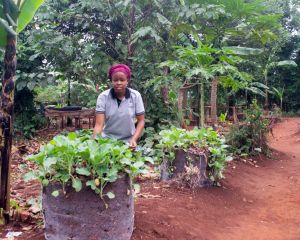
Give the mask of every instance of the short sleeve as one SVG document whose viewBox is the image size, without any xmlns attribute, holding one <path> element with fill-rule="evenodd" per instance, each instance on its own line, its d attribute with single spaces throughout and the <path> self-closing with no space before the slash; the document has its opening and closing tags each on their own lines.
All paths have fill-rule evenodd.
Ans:
<svg viewBox="0 0 300 240">
<path fill-rule="evenodd" d="M 145 112 L 143 101 L 141 95 L 142 94 L 137 94 L 136 103 L 136 109 L 135 114 L 136 116 L 143 115 Z"/>
<path fill-rule="evenodd" d="M 96 113 L 105 113 L 106 97 L 104 94 L 100 94 L 97 99 L 96 108 Z"/>
</svg>

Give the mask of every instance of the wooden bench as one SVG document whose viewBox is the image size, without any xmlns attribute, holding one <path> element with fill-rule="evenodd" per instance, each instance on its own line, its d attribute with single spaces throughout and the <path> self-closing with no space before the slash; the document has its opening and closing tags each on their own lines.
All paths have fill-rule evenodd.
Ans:
<svg viewBox="0 0 300 240">
<path fill-rule="evenodd" d="M 81 120 L 85 118 L 88 118 L 89 126 L 89 128 L 92 128 L 94 126 L 95 122 L 95 110 L 93 109 L 87 109 L 72 111 L 63 111 L 50 109 L 46 109 L 45 112 L 45 116 L 49 118 L 50 119 L 55 119 L 57 124 L 57 122 L 59 118 L 61 122 L 60 127 L 61 125 L 61 129 L 63 129 L 65 125 L 65 119 L 69 118 L 71 119 L 75 119 L 75 128 L 81 128 Z"/>
</svg>

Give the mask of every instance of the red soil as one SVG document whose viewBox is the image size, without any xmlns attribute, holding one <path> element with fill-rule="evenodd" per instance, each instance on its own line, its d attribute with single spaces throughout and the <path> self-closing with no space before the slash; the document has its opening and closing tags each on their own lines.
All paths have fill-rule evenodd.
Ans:
<svg viewBox="0 0 300 240">
<path fill-rule="evenodd" d="M 226 178 L 222 183 L 222 187 L 201 189 L 193 193 L 186 189 L 175 189 L 161 183 L 144 183 L 142 187 L 145 198 L 139 198 L 136 202 L 136 210 L 134 240 L 162 239 L 169 240 L 229 240 L 296 240 L 300 238 L 300 118 L 284 119 L 274 129 L 274 138 L 270 136 L 269 145 L 276 151 L 275 155 L 276 159 L 256 159 L 258 167 L 242 162 L 234 162 L 227 171 Z"/>
<path fill-rule="evenodd" d="M 182 189 L 168 184 L 145 180 L 142 184 L 142 191 L 135 203 L 135 228 L 132 240 L 216 240 L 300 240 L 300 134 L 300 118 L 289 118 L 276 125 L 273 131 L 274 137 L 270 136 L 269 145 L 275 150 L 273 159 L 268 159 L 264 157 L 254 159 L 245 163 L 241 161 L 233 161 L 226 172 L 226 179 L 222 181 L 222 186 L 203 189 L 192 192 L 187 189 Z M 42 230 L 26 232 L 16 239 L 24 239 L 39 240 L 44 239 Z M 9 229 L 18 230 L 17 226 Z M 8 229 L 2 232 L 2 237 Z"/>
</svg>

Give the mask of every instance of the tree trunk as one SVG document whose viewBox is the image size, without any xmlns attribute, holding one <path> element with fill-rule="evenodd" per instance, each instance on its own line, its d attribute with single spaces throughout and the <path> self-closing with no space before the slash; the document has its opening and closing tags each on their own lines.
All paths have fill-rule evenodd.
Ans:
<svg viewBox="0 0 300 240">
<path fill-rule="evenodd" d="M 160 87 L 162 88 L 160 89 L 163 100 L 166 105 L 168 102 L 169 88 L 166 86 L 162 86 L 164 87 Z M 163 75 L 166 76 L 168 75 L 170 71 L 169 67 L 164 67 L 163 71 Z"/>
<path fill-rule="evenodd" d="M 0 120 L 1 125 L 0 130 L 0 167 L 1 171 L 0 184 L 0 210 L 2 207 L 3 211 L 0 216 L 0 221 L 9 222 L 10 182 L 10 174 L 11 152 L 12 142 L 13 120 L 14 96 L 14 91 L 15 85 L 14 81 L 16 69 L 16 37 L 8 36 L 7 41 L 4 60 L 4 75 L 2 81 L 2 93 L 1 97 Z"/>
<path fill-rule="evenodd" d="M 128 37 L 127 54 L 127 63 L 130 67 L 132 64 L 132 58 L 134 54 L 134 47 L 132 43 L 132 34 L 134 33 L 135 29 L 135 15 L 136 7 L 135 9 L 136 0 L 132 0 L 131 3 L 130 21 L 128 25 L 129 29 L 128 30 Z M 124 20 L 125 22 L 125 19 Z"/>
<path fill-rule="evenodd" d="M 205 116 L 204 99 L 204 85 L 201 81 L 199 88 L 200 100 L 200 105 L 199 103 L 200 108 L 199 110 L 200 116 L 199 127 L 204 127 L 205 120 Z"/>
<path fill-rule="evenodd" d="M 179 119 L 180 125 L 180 127 L 185 129 L 187 128 L 186 124 L 184 120 L 184 116 L 183 112 L 184 108 L 184 100 L 186 93 L 186 89 L 182 88 L 183 89 L 179 89 L 178 102 L 178 114 L 177 114 Z"/>
<path fill-rule="evenodd" d="M 266 89 L 265 92 L 265 105 L 264 103 L 265 107 L 264 105 L 265 110 L 268 110 L 269 108 L 269 104 L 268 93 L 268 89 Z M 265 86 L 269 87 L 268 86 L 268 81 L 267 70 L 264 71 L 264 76 Z"/>
<path fill-rule="evenodd" d="M 217 94 L 218 82 L 218 78 L 216 77 L 212 79 L 211 86 L 211 116 L 212 126 L 214 126 L 217 122 Z"/>
</svg>

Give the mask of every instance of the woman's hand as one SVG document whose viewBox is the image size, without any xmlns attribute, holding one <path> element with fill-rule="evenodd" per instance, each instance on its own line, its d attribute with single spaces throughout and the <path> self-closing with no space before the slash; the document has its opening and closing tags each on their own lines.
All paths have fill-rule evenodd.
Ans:
<svg viewBox="0 0 300 240">
<path fill-rule="evenodd" d="M 135 151 L 137 146 L 137 141 L 136 140 L 132 138 L 129 142 L 129 146 L 132 151 Z"/>
<path fill-rule="evenodd" d="M 95 125 L 92 136 L 92 139 L 95 139 L 97 135 L 97 134 L 101 134 L 102 130 L 103 130 L 105 118 L 105 114 L 101 113 L 97 113 L 99 114 L 96 114 L 96 120 Z"/>
<path fill-rule="evenodd" d="M 137 140 L 140 136 L 143 130 L 145 124 L 144 115 L 145 114 L 137 116 L 136 115 L 137 123 L 135 134 L 134 134 L 129 142 L 129 146 L 133 152 L 134 150 L 135 152 L 137 145 Z"/>
</svg>

